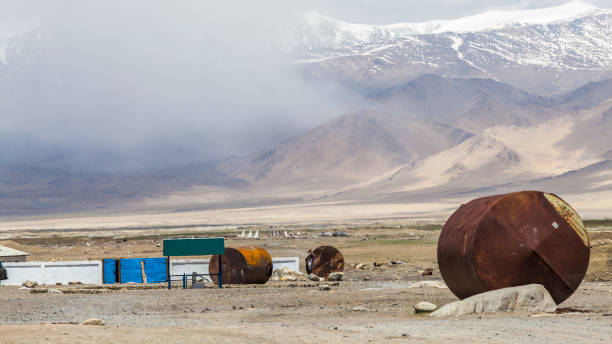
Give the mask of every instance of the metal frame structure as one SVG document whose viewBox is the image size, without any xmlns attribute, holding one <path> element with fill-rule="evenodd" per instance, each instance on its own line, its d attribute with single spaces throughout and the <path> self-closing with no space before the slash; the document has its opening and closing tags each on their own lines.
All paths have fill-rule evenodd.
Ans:
<svg viewBox="0 0 612 344">
<path fill-rule="evenodd" d="M 167 259 L 166 270 L 168 289 L 169 291 L 171 288 L 172 281 L 182 281 L 183 290 L 187 288 L 187 274 L 175 275 L 170 275 L 170 256 L 189 256 L 212 255 L 224 255 L 225 253 L 224 238 L 192 238 L 190 239 L 164 239 L 163 244 L 163 252 Z M 210 276 L 214 275 L 218 276 L 218 284 L 219 288 L 223 287 L 222 259 L 219 259 L 219 274 L 197 274 L 197 276 Z M 172 277 L 180 277 L 180 279 L 172 279 Z"/>
</svg>

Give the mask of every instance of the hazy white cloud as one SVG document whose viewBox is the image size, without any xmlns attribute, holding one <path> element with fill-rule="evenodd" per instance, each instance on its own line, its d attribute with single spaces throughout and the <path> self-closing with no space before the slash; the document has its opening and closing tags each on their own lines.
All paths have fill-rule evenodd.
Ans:
<svg viewBox="0 0 612 344">
<path fill-rule="evenodd" d="M 296 13 L 292 7 L 275 8 L 272 2 L 259 1 L 222 3 L 194 1 L 169 2 L 133 1 L 128 2 L 112 1 L 99 2 L 55 1 L 14 7 L 12 13 L 23 17 L 25 22 L 39 21 L 39 29 L 21 39 L 19 43 L 28 60 L 16 55 L 10 56 L 0 88 L 7 91 L 0 97 L 3 115 L 0 119 L 0 133 L 10 142 L 0 161 L 43 159 L 58 155 L 40 154 L 51 146 L 64 153 L 58 156 L 90 163 L 92 155 L 107 156 L 119 168 L 221 158 L 233 154 L 246 154 L 276 143 L 337 113 L 340 109 L 333 99 L 333 89 L 316 88 L 304 81 L 270 42 L 270 36 Z"/>
</svg>

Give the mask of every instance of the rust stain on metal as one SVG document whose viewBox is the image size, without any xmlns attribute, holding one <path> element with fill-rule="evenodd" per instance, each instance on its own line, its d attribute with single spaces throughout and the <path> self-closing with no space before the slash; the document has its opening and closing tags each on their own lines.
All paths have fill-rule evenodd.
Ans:
<svg viewBox="0 0 612 344">
<path fill-rule="evenodd" d="M 306 270 L 308 274 L 313 273 L 317 276 L 327 279 L 330 273 L 335 272 L 342 272 L 344 269 L 344 260 L 342 255 L 339 250 L 331 246 L 320 246 L 314 250 L 309 252 L 309 253 L 305 260 L 306 262 Z"/>
<path fill-rule="evenodd" d="M 473 200 L 459 208 L 447 221 L 442 230 L 438 245 L 438 262 L 442 276 L 452 292 L 461 299 L 483 292 L 501 288 L 536 283 L 544 285 L 558 304 L 568 298 L 578 287 L 584 277 L 588 266 L 590 253 L 588 235 L 580 218 L 570 206 L 556 195 L 535 191 L 525 191 L 514 193 L 491 196 Z"/>
<path fill-rule="evenodd" d="M 212 274 L 218 274 L 219 268 L 219 257 L 221 257 L 223 280 L 223 284 L 262 284 L 266 283 L 272 274 L 273 268 L 271 256 L 266 250 L 258 246 L 242 246 L 244 247 L 231 248 L 227 247 L 225 255 L 213 255 L 209 263 L 209 272 L 214 283 L 218 285 L 218 276 Z"/>
</svg>

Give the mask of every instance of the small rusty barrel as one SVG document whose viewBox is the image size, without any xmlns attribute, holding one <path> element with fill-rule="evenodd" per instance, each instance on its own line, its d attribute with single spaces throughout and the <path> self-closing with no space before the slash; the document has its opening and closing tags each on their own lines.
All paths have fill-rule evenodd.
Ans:
<svg viewBox="0 0 612 344">
<path fill-rule="evenodd" d="M 329 246 L 321 246 L 310 252 L 306 259 L 306 270 L 308 274 L 313 273 L 317 276 L 327 279 L 330 273 L 335 272 L 342 272 L 344 269 L 344 260 L 342 254 L 335 247 Z"/>
<path fill-rule="evenodd" d="M 272 274 L 273 268 L 272 259 L 269 253 L 261 247 L 257 246 L 245 246 L 234 248 L 225 247 L 225 255 L 221 255 L 222 271 L 223 284 L 262 284 L 266 283 Z M 214 283 L 218 284 L 219 261 L 219 255 L 215 255 L 211 257 L 209 264 L 209 272 Z"/>
<path fill-rule="evenodd" d="M 554 194 L 532 191 L 524 191 L 508 194 L 486 197 L 473 200 L 457 209 L 444 225 L 439 239 L 437 255 L 440 271 L 444 280 L 452 292 L 461 299 L 483 292 L 497 289 L 534 283 L 543 285 L 549 292 L 557 304 L 568 298 L 578 287 L 585 275 L 589 262 L 589 238 L 581 219 L 571 206 Z"/>
</svg>

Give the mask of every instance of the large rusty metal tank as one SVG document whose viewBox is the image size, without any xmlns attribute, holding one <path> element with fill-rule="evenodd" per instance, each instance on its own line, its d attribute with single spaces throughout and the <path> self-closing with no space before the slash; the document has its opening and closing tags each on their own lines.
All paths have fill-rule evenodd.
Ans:
<svg viewBox="0 0 612 344">
<path fill-rule="evenodd" d="M 508 287 L 533 283 L 542 284 L 549 292 L 557 304 L 568 298 L 578 287 L 584 277 L 588 266 L 590 253 L 588 235 L 581 219 L 572 207 L 556 195 L 537 191 L 524 191 L 475 199 L 463 205 L 451 215 L 443 227 L 438 244 L 438 263 L 443 279 L 454 294 L 461 299 L 483 292 Z"/>
<path fill-rule="evenodd" d="M 307 253 L 309 253 L 305 260 L 306 262 L 306 270 L 308 274 L 313 273 L 317 276 L 327 279 L 330 273 L 335 272 L 342 272 L 344 269 L 344 260 L 342 255 L 339 250 L 331 246 L 321 246 Z"/>
<path fill-rule="evenodd" d="M 272 259 L 269 253 L 261 247 L 257 246 L 244 246 L 242 247 L 232 248 L 226 247 L 225 255 L 213 255 L 209 263 L 209 272 L 214 283 L 218 285 L 218 280 L 219 262 L 221 256 L 222 274 L 222 278 L 223 284 L 262 284 L 266 283 L 272 274 L 273 268 Z"/>
</svg>

